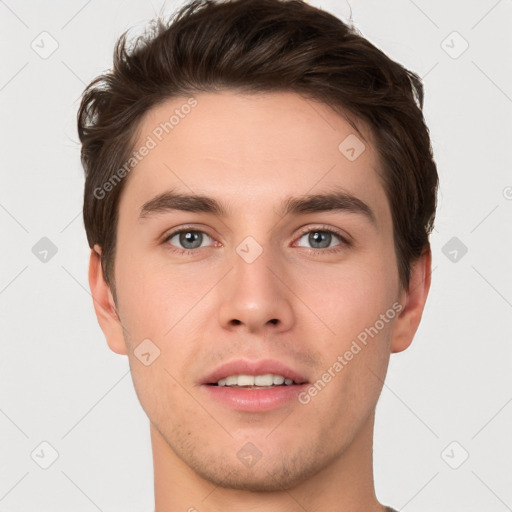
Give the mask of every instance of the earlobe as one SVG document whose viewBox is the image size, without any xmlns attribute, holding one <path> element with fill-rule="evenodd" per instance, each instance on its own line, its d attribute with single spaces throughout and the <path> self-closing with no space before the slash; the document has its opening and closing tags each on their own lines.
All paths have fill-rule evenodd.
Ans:
<svg viewBox="0 0 512 512">
<path fill-rule="evenodd" d="M 408 290 L 404 291 L 403 309 L 400 314 L 395 323 L 393 331 L 391 350 L 392 353 L 400 352 L 409 347 L 419 326 L 430 287 L 431 281 L 431 263 L 432 257 L 430 247 L 428 247 L 416 261 L 411 266 L 411 270 L 409 286 Z"/>
<path fill-rule="evenodd" d="M 101 249 L 97 244 L 91 250 L 89 266 L 89 284 L 93 300 L 94 307 L 99 324 L 106 338 L 108 344 L 111 350 L 119 354 L 126 355 L 127 351 L 123 333 L 123 329 L 117 311 L 110 287 L 105 280 L 101 264 Z"/>
</svg>

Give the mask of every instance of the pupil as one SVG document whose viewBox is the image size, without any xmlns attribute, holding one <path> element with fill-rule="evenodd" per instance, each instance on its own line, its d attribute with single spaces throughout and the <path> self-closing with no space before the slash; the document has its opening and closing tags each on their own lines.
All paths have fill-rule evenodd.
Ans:
<svg viewBox="0 0 512 512">
<path fill-rule="evenodd" d="M 309 236 L 309 241 L 313 247 L 316 243 L 320 243 L 322 248 L 328 247 L 330 244 L 331 234 L 329 233 L 318 231 L 313 231 Z"/>
<path fill-rule="evenodd" d="M 195 248 L 200 247 L 202 234 L 198 232 L 185 232 L 180 234 L 180 243 L 186 248 Z M 193 244 L 198 241 L 199 239 L 199 244 L 192 246 L 186 245 L 190 243 Z"/>
</svg>

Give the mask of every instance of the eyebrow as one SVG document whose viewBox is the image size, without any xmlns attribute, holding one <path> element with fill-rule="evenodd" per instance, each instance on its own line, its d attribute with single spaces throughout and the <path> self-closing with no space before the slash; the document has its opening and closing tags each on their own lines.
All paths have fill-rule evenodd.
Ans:
<svg viewBox="0 0 512 512">
<path fill-rule="evenodd" d="M 336 190 L 323 193 L 285 198 L 283 202 L 280 215 L 282 216 L 334 211 L 342 211 L 361 215 L 377 227 L 376 214 L 367 204 L 360 199 L 342 190 Z M 228 217 L 229 210 L 225 205 L 213 198 L 207 196 L 194 194 L 184 194 L 171 190 L 160 194 L 143 204 L 139 216 L 142 219 L 158 214 L 175 210 L 206 213 L 222 217 Z"/>
</svg>

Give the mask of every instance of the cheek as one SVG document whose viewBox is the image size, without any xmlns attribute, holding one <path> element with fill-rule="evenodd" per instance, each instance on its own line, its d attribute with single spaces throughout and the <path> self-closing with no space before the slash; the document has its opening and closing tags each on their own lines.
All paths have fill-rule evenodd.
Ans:
<svg viewBox="0 0 512 512">
<path fill-rule="evenodd" d="M 166 362 L 164 350 L 161 355 L 148 366 L 144 365 L 137 357 L 131 355 L 129 359 L 131 374 L 134 386 L 139 402 L 149 418 L 154 419 L 174 419 L 176 414 L 181 414 L 183 409 L 187 407 L 186 399 L 179 383 L 179 378 L 173 368 Z M 169 407 L 171 403 L 174 407 Z"/>
<path fill-rule="evenodd" d="M 396 270 L 387 263 L 388 259 L 379 255 L 355 260 L 347 265 L 317 267 L 314 273 L 301 273 L 303 277 L 295 279 L 297 294 L 317 318 L 321 320 L 324 327 L 327 339 L 331 338 L 338 349 L 354 338 L 363 330 L 372 325 L 390 308 L 398 296 L 397 275 Z"/>
<path fill-rule="evenodd" d="M 140 336 L 162 338 L 197 303 L 200 298 L 208 289 L 209 281 L 213 281 L 213 276 L 208 277 L 208 273 L 203 271 L 182 273 L 180 265 L 171 267 L 160 261 L 147 257 L 132 255 L 128 258 L 120 259 L 116 263 L 116 284 L 118 293 L 119 307 L 126 329 L 136 332 Z"/>
</svg>

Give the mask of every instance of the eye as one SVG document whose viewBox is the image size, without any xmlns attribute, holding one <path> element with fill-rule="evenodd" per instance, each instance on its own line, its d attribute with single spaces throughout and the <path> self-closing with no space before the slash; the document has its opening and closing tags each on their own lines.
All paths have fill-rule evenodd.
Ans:
<svg viewBox="0 0 512 512">
<path fill-rule="evenodd" d="M 194 252 L 195 250 L 205 246 L 204 241 L 212 240 L 210 236 L 203 231 L 191 229 L 181 229 L 170 234 L 164 241 L 165 242 L 177 247 L 175 250 L 180 253 L 187 253 Z"/>
<path fill-rule="evenodd" d="M 320 250 L 325 249 L 329 249 L 340 246 L 346 246 L 350 245 L 346 238 L 332 229 L 320 228 L 313 228 L 315 229 L 310 229 L 302 233 L 299 240 L 306 239 L 307 243 L 310 244 L 311 248 Z M 331 245 L 334 240 L 339 239 L 339 244 Z M 334 249 L 335 251 L 340 249 Z M 330 252 L 329 250 L 324 252 Z"/>
<path fill-rule="evenodd" d="M 195 254 L 199 248 L 210 246 L 213 239 L 205 232 L 200 230 L 189 228 L 182 228 L 171 233 L 164 239 L 164 243 L 171 247 L 171 250 L 179 254 Z M 307 243 L 310 244 L 310 249 L 314 251 L 327 252 L 336 252 L 351 245 L 349 241 L 341 234 L 331 229 L 320 227 L 303 231 L 300 236 L 298 246 L 305 247 L 299 242 L 303 239 L 306 239 Z M 337 239 L 339 243 L 334 243 Z"/>
</svg>

